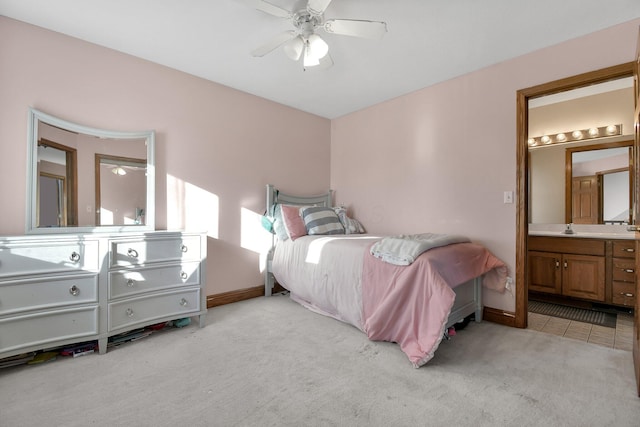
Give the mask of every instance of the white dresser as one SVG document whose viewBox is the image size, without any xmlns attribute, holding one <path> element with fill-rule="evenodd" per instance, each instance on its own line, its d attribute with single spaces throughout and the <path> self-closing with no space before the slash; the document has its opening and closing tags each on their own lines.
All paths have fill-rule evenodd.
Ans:
<svg viewBox="0 0 640 427">
<path fill-rule="evenodd" d="M 97 339 L 100 353 L 105 353 L 109 336 L 141 327 L 187 317 L 199 316 L 199 325 L 204 327 L 206 311 L 205 278 L 206 234 L 157 231 L 144 233 L 92 234 L 0 237 L 0 358 L 37 350 Z"/>
</svg>

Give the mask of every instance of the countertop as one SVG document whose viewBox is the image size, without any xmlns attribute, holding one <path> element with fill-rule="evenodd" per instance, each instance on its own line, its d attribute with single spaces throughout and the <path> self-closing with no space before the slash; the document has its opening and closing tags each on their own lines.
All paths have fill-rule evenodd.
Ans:
<svg viewBox="0 0 640 427">
<path fill-rule="evenodd" d="M 627 230 L 628 225 L 598 225 L 576 224 L 572 225 L 573 234 L 566 234 L 563 232 L 567 229 L 567 224 L 529 224 L 529 236 L 545 236 L 571 238 L 589 238 L 612 239 L 627 239 L 631 240 L 635 239 L 636 232 Z"/>
</svg>

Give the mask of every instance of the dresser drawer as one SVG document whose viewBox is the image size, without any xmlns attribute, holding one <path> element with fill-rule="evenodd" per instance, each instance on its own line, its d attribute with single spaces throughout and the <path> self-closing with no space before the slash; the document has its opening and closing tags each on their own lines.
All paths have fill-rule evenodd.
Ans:
<svg viewBox="0 0 640 427">
<path fill-rule="evenodd" d="M 37 346 L 64 340 L 75 340 L 79 341 L 98 334 L 98 306 L 56 310 L 7 318 L 0 318 L 0 354 L 22 348 Z"/>
<path fill-rule="evenodd" d="M 0 244 L 0 277 L 63 272 L 84 270 L 91 271 L 96 271 L 100 270 L 99 249 L 98 241 L 85 240 L 87 241 L 74 241 L 60 242 L 52 241 L 37 243 Z"/>
<path fill-rule="evenodd" d="M 633 307 L 635 305 L 635 301 L 636 287 L 635 283 L 613 281 L 612 286 L 612 303 L 619 305 L 629 306 Z"/>
<path fill-rule="evenodd" d="M 108 308 L 108 318 L 109 332 L 122 328 L 130 328 L 134 327 L 138 324 L 148 324 L 158 319 L 180 316 L 187 316 L 200 312 L 200 288 L 186 290 L 173 292 L 168 292 L 142 297 L 132 298 L 120 301 L 109 303 Z"/>
<path fill-rule="evenodd" d="M 635 283 L 636 278 L 635 265 L 635 260 L 614 258 L 613 261 L 613 281 L 623 281 L 628 282 Z"/>
<path fill-rule="evenodd" d="M 117 298 L 139 294 L 151 291 L 179 287 L 196 285 L 200 285 L 200 263 L 198 262 L 180 264 L 157 267 L 141 268 L 136 268 L 131 270 L 115 271 L 109 273 L 109 299 Z"/>
<path fill-rule="evenodd" d="M 635 240 L 613 240 L 613 256 L 617 258 L 635 258 Z"/>
<path fill-rule="evenodd" d="M 188 235 L 175 237 L 171 236 L 165 237 L 141 239 L 113 240 L 110 244 L 110 267 L 137 265 L 148 263 L 175 261 L 199 261 L 201 258 L 201 237 L 198 235 Z"/>
<path fill-rule="evenodd" d="M 0 282 L 0 315 L 31 310 L 98 302 L 98 274 L 90 275 L 56 276 L 45 278 L 19 280 L 5 283 Z"/>
</svg>

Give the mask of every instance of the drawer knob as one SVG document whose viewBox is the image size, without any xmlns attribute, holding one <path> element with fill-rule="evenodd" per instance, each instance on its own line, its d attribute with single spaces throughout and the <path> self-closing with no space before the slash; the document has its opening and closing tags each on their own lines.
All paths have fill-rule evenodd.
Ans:
<svg viewBox="0 0 640 427">
<path fill-rule="evenodd" d="M 80 254 L 74 251 L 69 257 L 72 262 L 79 262 L 80 260 Z"/>
<path fill-rule="evenodd" d="M 74 285 L 69 289 L 69 293 L 74 296 L 75 296 L 79 295 L 80 291 L 80 289 L 75 285 Z"/>
<path fill-rule="evenodd" d="M 127 251 L 127 255 L 132 258 L 138 258 L 138 253 L 135 249 L 131 248 L 130 247 Z"/>
<path fill-rule="evenodd" d="M 181 271 L 180 275 L 181 279 L 186 280 L 188 278 L 188 274 L 184 271 Z"/>
<path fill-rule="evenodd" d="M 133 317 L 134 313 L 132 309 L 131 308 L 127 308 L 125 312 L 128 317 Z"/>
<path fill-rule="evenodd" d="M 133 287 L 135 283 L 136 282 L 132 279 L 128 279 L 126 283 L 127 285 L 127 287 Z"/>
<path fill-rule="evenodd" d="M 631 293 L 626 293 L 622 292 L 622 293 L 619 294 L 626 297 L 632 297 L 635 295 Z"/>
<path fill-rule="evenodd" d="M 187 246 L 183 244 L 182 246 L 181 244 L 181 252 L 186 253 L 188 251 L 188 247 Z"/>
<path fill-rule="evenodd" d="M 186 307 L 188 305 L 188 301 L 184 298 L 183 297 L 180 301 L 180 305 L 184 307 Z"/>
</svg>

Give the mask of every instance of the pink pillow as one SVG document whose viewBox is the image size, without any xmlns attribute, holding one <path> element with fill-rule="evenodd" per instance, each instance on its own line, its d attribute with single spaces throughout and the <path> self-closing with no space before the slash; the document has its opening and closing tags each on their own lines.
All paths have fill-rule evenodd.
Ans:
<svg viewBox="0 0 640 427">
<path fill-rule="evenodd" d="M 288 235 L 292 240 L 294 240 L 302 236 L 307 235 L 306 227 L 303 220 L 300 215 L 300 207 L 296 206 L 282 205 L 281 209 L 283 221 Z"/>
</svg>

